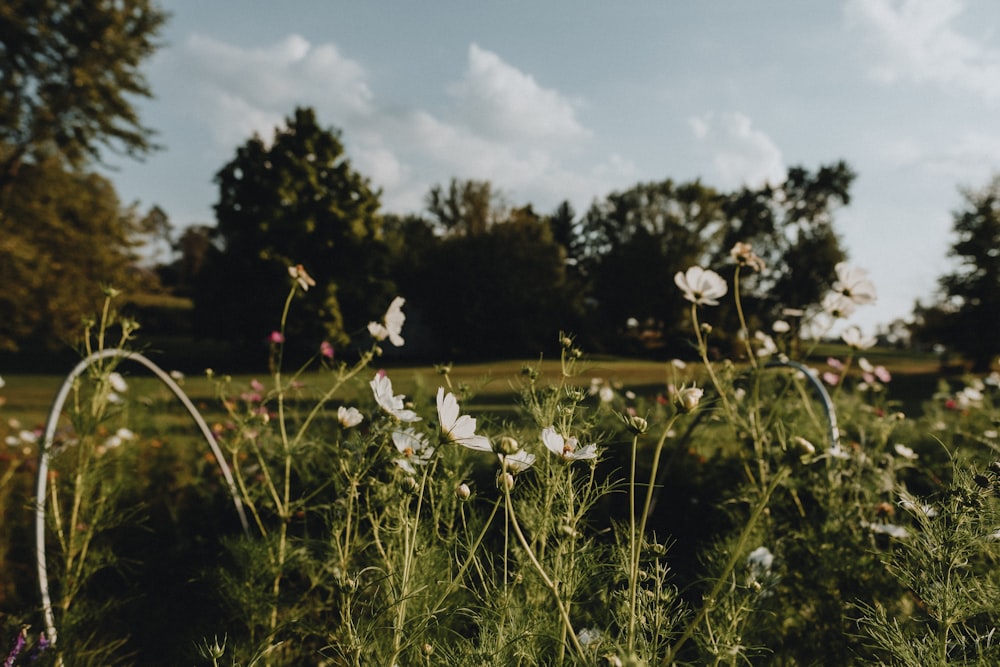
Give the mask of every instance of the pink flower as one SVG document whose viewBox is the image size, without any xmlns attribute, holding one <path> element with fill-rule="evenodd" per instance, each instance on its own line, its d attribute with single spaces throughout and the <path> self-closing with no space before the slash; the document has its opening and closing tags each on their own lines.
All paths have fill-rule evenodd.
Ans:
<svg viewBox="0 0 1000 667">
<path fill-rule="evenodd" d="M 281 332 L 277 331 L 272 331 L 268 338 L 268 339 L 271 344 L 280 344 L 285 342 L 285 337 Z"/>
<path fill-rule="evenodd" d="M 334 355 L 334 349 L 332 345 L 327 341 L 323 341 L 320 346 L 320 355 L 325 358 L 329 359 L 333 359 Z"/>
<path fill-rule="evenodd" d="M 831 386 L 835 386 L 839 384 L 840 379 L 839 375 L 829 371 L 825 372 L 821 376 L 824 382 Z"/>
</svg>

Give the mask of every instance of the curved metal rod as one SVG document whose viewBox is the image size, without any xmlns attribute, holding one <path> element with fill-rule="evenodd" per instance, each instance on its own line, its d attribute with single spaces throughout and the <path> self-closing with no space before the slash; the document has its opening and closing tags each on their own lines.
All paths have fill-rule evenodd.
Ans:
<svg viewBox="0 0 1000 667">
<path fill-rule="evenodd" d="M 840 442 L 840 437 L 835 408 L 831 396 L 815 372 L 800 362 L 784 359 L 778 359 L 766 363 L 765 368 L 788 367 L 799 371 L 811 384 L 820 398 L 828 420 L 829 428 L 828 432 L 831 447 L 837 447 Z"/>
<path fill-rule="evenodd" d="M 177 383 L 155 363 L 139 353 L 115 349 L 106 349 L 94 353 L 81 360 L 66 377 L 50 409 L 39 453 L 39 461 L 36 484 L 35 526 L 36 530 L 36 556 L 39 587 L 48 638 L 54 647 L 57 635 L 48 582 L 45 540 L 45 522 L 47 486 L 50 450 L 52 446 L 59 417 L 74 381 L 92 364 L 105 358 L 116 357 L 138 363 L 154 373 L 173 393 L 185 407 L 200 429 L 214 456 L 224 477 L 244 531 L 249 535 L 249 525 L 243 504 L 230 469 L 212 432 L 198 410 Z"/>
</svg>

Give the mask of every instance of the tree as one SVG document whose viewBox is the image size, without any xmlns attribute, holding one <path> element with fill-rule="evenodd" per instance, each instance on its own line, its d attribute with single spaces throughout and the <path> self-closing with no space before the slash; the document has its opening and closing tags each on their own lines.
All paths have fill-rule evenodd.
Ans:
<svg viewBox="0 0 1000 667">
<path fill-rule="evenodd" d="M 452 178 L 446 192 L 439 184 L 433 187 L 426 198 L 427 207 L 440 229 L 446 234 L 465 234 L 472 235 L 484 233 L 488 228 L 506 216 L 507 210 L 500 195 L 489 181 L 461 180 Z"/>
<path fill-rule="evenodd" d="M 529 355 L 558 345 L 558 332 L 565 327 L 572 310 L 572 296 L 567 289 L 564 250 L 553 238 L 547 221 L 526 206 L 512 211 L 480 233 L 444 236 L 436 245 L 428 248 L 417 264 L 419 271 L 409 286 L 411 297 L 407 304 L 416 321 L 426 327 L 434 346 L 427 351 L 466 357 Z"/>
<path fill-rule="evenodd" d="M 594 328 L 584 333 L 607 345 L 616 345 L 630 320 L 636 320 L 655 337 L 682 329 L 686 307 L 680 292 L 673 287 L 673 275 L 693 264 L 709 262 L 724 230 L 725 219 L 720 208 L 720 197 L 716 191 L 697 182 L 676 184 L 670 179 L 656 183 L 639 184 L 626 191 L 611 193 L 604 201 L 593 204 L 580 223 L 575 242 L 581 270 L 587 278 L 593 311 L 588 318 Z"/>
<path fill-rule="evenodd" d="M 134 156 L 141 156 L 152 149 L 151 131 L 141 123 L 132 98 L 151 97 L 151 92 L 138 66 L 157 49 L 156 36 L 167 16 L 150 0 L 7 0 L 0 4 L 0 62 L 4 63 L 0 84 L 0 192 L 6 192 L 24 162 L 40 162 L 53 153 L 60 154 L 71 167 L 78 168 L 99 157 L 102 147 Z"/>
<path fill-rule="evenodd" d="M 835 264 L 844 260 L 845 255 L 834 227 L 834 213 L 838 207 L 850 204 L 849 190 L 856 174 L 842 161 L 831 165 L 826 165 L 813 172 L 799 166 L 790 168 L 785 182 L 776 186 L 766 185 L 757 189 L 744 188 L 728 197 L 723 205 L 728 222 L 719 249 L 719 253 L 727 253 L 737 241 L 752 243 L 755 252 L 765 260 L 770 269 L 751 284 L 759 311 L 773 319 L 779 317 L 782 308 L 805 308 L 819 302 L 833 282 Z"/>
<path fill-rule="evenodd" d="M 103 297 L 102 286 L 126 290 L 126 295 L 151 287 L 155 279 L 134 269 L 133 237 L 142 220 L 134 208 L 123 209 L 110 182 L 98 175 L 81 173 L 65 167 L 57 157 L 51 157 L 39 163 L 25 163 L 18 178 L 18 187 L 9 192 L 7 217 L 9 232 L 0 236 L 0 301 L 0 349 L 18 349 L 28 340 L 50 346 L 73 343 L 80 332 L 83 319 L 98 313 Z"/>
<path fill-rule="evenodd" d="M 277 324 L 289 283 L 287 268 L 301 263 L 318 284 L 307 293 L 289 330 L 313 344 L 325 337 L 342 344 L 369 321 L 382 314 L 395 292 L 388 278 L 387 249 L 382 238 L 379 195 L 347 160 L 338 130 L 321 128 L 312 109 L 298 108 L 269 144 L 256 135 L 238 149 L 235 157 L 218 172 L 219 200 L 215 207 L 217 250 L 206 259 L 196 296 L 196 317 L 206 333 L 237 340 L 262 340 Z"/>
<path fill-rule="evenodd" d="M 944 301 L 937 307 L 941 316 L 930 318 L 936 325 L 933 333 L 940 342 L 950 346 L 972 362 L 974 372 L 988 371 L 993 360 L 1000 351 L 1000 339 L 996 335 L 996 324 L 1000 316 L 1000 174 L 981 190 L 962 189 L 961 193 L 965 201 L 964 207 L 953 214 L 953 232 L 956 238 L 948 254 L 958 259 L 957 269 L 939 279 Z"/>
</svg>

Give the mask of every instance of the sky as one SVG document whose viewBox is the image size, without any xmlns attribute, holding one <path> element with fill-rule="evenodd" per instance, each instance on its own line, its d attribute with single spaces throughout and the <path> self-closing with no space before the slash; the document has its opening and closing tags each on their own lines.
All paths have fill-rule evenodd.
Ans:
<svg viewBox="0 0 1000 667">
<path fill-rule="evenodd" d="M 434 0 L 389 3 L 330 0 L 160 0 L 171 17 L 161 36 L 163 45 L 143 68 L 156 98 L 139 102 L 141 116 L 163 148 L 140 163 L 110 156 L 108 172 L 124 202 L 163 208 L 177 230 L 192 224 L 214 224 L 215 175 L 255 132 L 267 141 L 298 105 L 314 107 L 321 125 L 341 130 L 348 160 L 382 192 L 383 212 L 421 212 L 429 188 L 454 178 L 489 180 L 513 206 L 531 203 L 537 212 L 550 212 L 567 199 L 580 215 L 595 201 L 641 182 L 697 180 L 725 191 L 781 181 L 792 165 L 812 170 L 843 160 L 857 173 L 850 204 L 836 212 L 835 224 L 852 264 L 867 269 L 879 292 L 878 304 L 860 308 L 852 320 L 868 330 L 909 315 L 916 300 L 933 300 L 938 277 L 955 267 L 949 253 L 953 213 L 963 207 L 962 188 L 985 188 L 1000 166 L 1000 4 L 992 0 L 848 0 L 821 2 L 785 0 L 691 2 L 642 0 L 619 3 L 572 0 L 481 2 Z"/>
</svg>

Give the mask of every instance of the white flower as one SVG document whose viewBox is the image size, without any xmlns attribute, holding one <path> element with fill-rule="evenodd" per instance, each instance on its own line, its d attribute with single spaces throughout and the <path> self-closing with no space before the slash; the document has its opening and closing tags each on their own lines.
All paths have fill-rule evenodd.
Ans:
<svg viewBox="0 0 1000 667">
<path fill-rule="evenodd" d="M 873 304 L 877 298 L 875 286 L 869 278 L 866 270 L 856 267 L 852 267 L 843 261 L 834 266 L 837 278 L 832 287 L 835 292 L 840 294 L 858 305 Z"/>
<path fill-rule="evenodd" d="M 855 325 L 844 330 L 841 335 L 842 340 L 850 347 L 854 349 L 861 350 L 867 349 L 873 347 L 877 341 L 874 336 L 867 336 Z"/>
<path fill-rule="evenodd" d="M 692 266 L 685 272 L 678 272 L 675 276 L 675 284 L 682 290 L 684 298 L 697 305 L 718 305 L 718 299 L 727 294 L 728 286 L 723 278 L 716 272 L 697 266 Z"/>
<path fill-rule="evenodd" d="M 851 316 L 856 309 L 856 303 L 839 292 L 831 291 L 826 294 L 821 303 L 821 308 L 825 313 L 834 318 L 841 318 L 845 319 Z"/>
<path fill-rule="evenodd" d="M 515 474 L 527 469 L 536 461 L 536 456 L 523 449 L 521 449 L 511 454 L 498 454 L 503 468 L 507 472 Z"/>
<path fill-rule="evenodd" d="M 790 324 L 784 320 L 775 320 L 772 325 L 772 330 L 776 333 L 780 334 L 789 332 L 791 328 Z"/>
<path fill-rule="evenodd" d="M 896 453 L 900 456 L 907 459 L 912 460 L 918 459 L 919 455 L 914 452 L 911 448 L 900 443 L 895 443 L 893 446 Z"/>
<path fill-rule="evenodd" d="M 435 450 L 424 437 L 411 429 L 401 430 L 396 430 L 392 432 L 393 443 L 397 450 L 401 454 L 401 458 L 395 459 L 395 463 L 406 473 L 412 475 L 416 474 L 415 465 L 423 466 L 428 463 Z"/>
<path fill-rule="evenodd" d="M 122 375 L 117 372 L 113 372 L 108 375 L 108 383 L 114 391 L 120 394 L 127 392 L 128 386 Z"/>
<path fill-rule="evenodd" d="M 904 527 L 889 523 L 883 524 L 871 523 L 866 526 L 871 529 L 874 533 L 880 534 L 884 534 L 897 539 L 906 539 L 909 535 L 908 531 Z"/>
<path fill-rule="evenodd" d="M 756 581 L 762 578 L 770 572 L 774 561 L 774 556 L 765 546 L 760 546 L 748 554 L 746 561 L 746 565 L 750 572 L 750 577 L 752 581 Z"/>
<path fill-rule="evenodd" d="M 375 377 L 370 383 L 376 401 L 383 410 L 403 422 L 415 422 L 421 419 L 413 410 L 405 409 L 402 395 L 394 395 L 390 378 L 383 373 L 377 373 Z"/>
<path fill-rule="evenodd" d="M 577 639 L 582 647 L 587 648 L 591 645 L 596 645 L 601 641 L 602 637 L 600 630 L 584 628 L 578 632 Z"/>
<path fill-rule="evenodd" d="M 0 379 L 0 388 L 6 387 L 5 386 L 6 384 L 3 378 L 1 376 Z"/>
<path fill-rule="evenodd" d="M 927 517 L 933 517 L 938 514 L 937 510 L 932 506 L 927 504 L 918 505 L 910 500 L 904 499 L 899 503 L 902 508 L 909 512 L 922 514 Z"/>
<path fill-rule="evenodd" d="M 38 435 L 36 432 L 29 430 L 21 430 L 18 435 L 20 441 L 26 444 L 32 444 L 36 443 L 38 439 Z"/>
<path fill-rule="evenodd" d="M 353 407 L 339 406 L 337 413 L 340 424 L 345 428 L 350 428 L 359 424 L 363 421 L 363 416 L 357 408 Z"/>
<path fill-rule="evenodd" d="M 296 281 L 303 291 L 308 291 L 309 288 L 316 285 L 315 281 L 308 273 L 301 264 L 288 267 L 289 276 Z"/>
<path fill-rule="evenodd" d="M 568 461 L 578 460 L 597 459 L 597 449 L 595 444 L 590 444 L 580 448 L 577 437 L 571 437 L 567 439 L 555 431 L 554 427 L 550 426 L 542 430 L 541 437 L 543 444 L 554 454 Z"/>
<path fill-rule="evenodd" d="M 439 387 L 436 398 L 437 408 L 441 430 L 444 435 L 448 440 L 474 450 L 491 452 L 492 448 L 487 437 L 475 435 L 476 419 L 466 415 L 459 415 L 459 406 L 456 398 L 451 392 L 445 393 L 443 387 Z"/>
<path fill-rule="evenodd" d="M 675 398 L 683 410 L 687 412 L 691 412 L 697 408 L 704 394 L 704 389 L 693 385 L 690 387 L 682 387 L 676 391 Z"/>
<path fill-rule="evenodd" d="M 405 315 L 401 309 L 405 302 L 405 299 L 397 296 L 391 303 L 381 323 L 377 322 L 370 322 L 368 326 L 369 333 L 377 340 L 381 341 L 388 337 L 393 346 L 400 347 L 404 344 L 404 340 L 400 335 L 405 319 Z"/>
<path fill-rule="evenodd" d="M 771 356 L 779 351 L 776 344 L 771 336 L 762 331 L 759 330 L 755 332 L 755 339 L 759 345 L 756 354 L 761 357 Z"/>
</svg>

